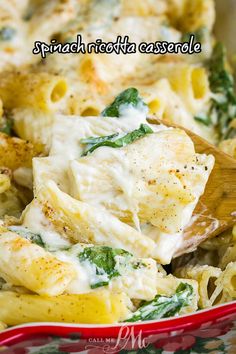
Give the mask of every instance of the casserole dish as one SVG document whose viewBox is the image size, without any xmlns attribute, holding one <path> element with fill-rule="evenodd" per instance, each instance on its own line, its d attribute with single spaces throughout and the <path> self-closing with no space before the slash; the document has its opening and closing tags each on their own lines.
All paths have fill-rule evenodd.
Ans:
<svg viewBox="0 0 236 354">
<path fill-rule="evenodd" d="M 49 354 L 82 353 L 86 354 L 111 353 L 117 354 L 120 353 L 134 354 L 132 353 L 183 354 L 206 353 L 219 354 L 223 353 L 228 354 L 236 353 L 236 302 L 230 302 L 205 310 L 201 310 L 193 314 L 172 318 L 133 324 L 109 325 L 80 325 L 42 322 L 16 326 L 8 328 L 0 333 L 0 349 L 3 354 L 24 354 L 28 353 Z M 216 32 L 219 37 L 228 45 L 230 54 L 234 55 L 233 45 L 235 42 L 231 32 L 233 27 L 235 16 L 235 2 L 232 0 L 224 3 L 224 9 L 228 8 L 227 15 L 229 19 L 225 15 L 224 22 L 221 22 L 222 7 L 222 2 L 217 1 L 218 21 Z"/>
<path fill-rule="evenodd" d="M 101 354 L 103 353 L 112 354 L 125 353 L 129 354 L 133 353 L 188 354 L 193 353 L 234 354 L 236 350 L 236 303 L 235 302 L 218 306 L 210 310 L 202 310 L 194 314 L 165 320 L 151 321 L 146 323 L 130 325 L 93 326 L 50 323 L 31 324 L 22 326 L 17 326 L 6 330 L 0 334 L 1 350 L 3 354 L 52 353 L 58 354 L 65 353 Z"/>
</svg>

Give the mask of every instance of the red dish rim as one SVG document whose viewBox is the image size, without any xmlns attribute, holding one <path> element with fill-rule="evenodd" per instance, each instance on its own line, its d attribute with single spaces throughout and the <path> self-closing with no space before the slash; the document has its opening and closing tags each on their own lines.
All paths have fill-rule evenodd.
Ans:
<svg viewBox="0 0 236 354">
<path fill-rule="evenodd" d="M 0 345 L 11 345 L 18 342 L 35 335 L 53 335 L 62 337 L 66 337 L 72 333 L 80 333 L 83 338 L 117 338 L 119 332 L 122 327 L 133 327 L 135 333 L 139 333 L 141 330 L 144 336 L 152 335 L 174 331 L 193 330 L 203 325 L 206 329 L 211 327 L 211 322 L 220 322 L 224 320 L 231 319 L 232 315 L 236 320 L 236 301 L 230 303 L 221 305 L 214 308 L 200 311 L 193 314 L 169 319 L 165 319 L 157 321 L 149 321 L 145 323 L 139 323 L 116 325 L 85 325 L 57 323 L 32 323 L 13 327 L 0 333 Z"/>
</svg>

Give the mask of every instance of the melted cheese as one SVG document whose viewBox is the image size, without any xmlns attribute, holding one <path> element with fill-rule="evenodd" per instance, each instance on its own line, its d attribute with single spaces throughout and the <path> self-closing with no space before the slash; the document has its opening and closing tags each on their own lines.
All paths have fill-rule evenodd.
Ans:
<svg viewBox="0 0 236 354">
<path fill-rule="evenodd" d="M 50 179 L 56 182 L 60 189 L 68 193 L 73 195 L 74 183 L 73 179 L 68 171 L 70 170 L 70 166 L 69 162 L 80 157 L 84 148 L 79 140 L 93 136 L 104 136 L 116 133 L 123 135 L 139 128 L 140 124 L 148 124 L 146 120 L 147 110 L 146 106 L 140 105 L 136 108 L 131 105 L 122 105 L 120 109 L 121 118 L 97 117 L 87 117 L 69 116 L 57 115 L 52 124 L 50 138 L 46 139 L 51 141 L 51 145 L 49 157 L 33 159 L 33 164 L 34 186 L 36 193 L 40 186 Z M 158 131 L 161 129 L 169 129 L 158 125 L 151 125 L 154 131 Z M 47 135 L 49 133 L 47 128 Z"/>
<path fill-rule="evenodd" d="M 33 164 L 34 174 L 35 191 L 39 191 L 41 186 L 49 180 L 56 182 L 60 189 L 85 203 L 98 208 L 102 207 L 106 209 L 122 221 L 134 227 L 142 234 L 154 240 L 158 246 L 155 250 L 155 257 L 163 264 L 169 263 L 173 255 L 181 245 L 183 230 L 190 220 L 194 209 L 203 192 L 214 163 L 213 157 L 204 155 L 195 154 L 194 147 L 190 139 L 183 131 L 166 127 L 162 125 L 150 125 L 154 132 L 122 148 L 101 147 L 86 157 L 80 157 L 84 148 L 80 141 L 84 137 L 112 135 L 117 131 L 121 136 L 137 128 L 142 124 L 148 124 L 146 120 L 146 109 L 142 105 L 135 108 L 130 105 L 122 105 L 120 111 L 121 117 L 117 118 L 101 117 L 71 117 L 57 116 L 54 123 L 52 134 L 52 143 L 49 157 L 35 159 Z M 97 243 L 104 236 L 96 234 Z"/>
</svg>

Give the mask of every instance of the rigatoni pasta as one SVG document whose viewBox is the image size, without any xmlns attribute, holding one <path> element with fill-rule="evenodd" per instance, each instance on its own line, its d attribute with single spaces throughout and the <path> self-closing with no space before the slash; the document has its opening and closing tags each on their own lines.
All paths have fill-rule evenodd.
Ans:
<svg viewBox="0 0 236 354">
<path fill-rule="evenodd" d="M 236 262 L 229 262 L 221 276 L 217 279 L 216 283 L 217 285 L 222 287 L 227 294 L 231 297 L 229 298 L 235 299 L 236 297 Z"/>
<path fill-rule="evenodd" d="M 32 143 L 37 146 L 41 146 L 43 153 L 47 154 L 49 150 L 51 142 L 52 126 L 54 118 L 53 114 L 50 112 L 46 112 L 39 110 L 33 110 L 25 108 L 16 108 L 13 114 L 14 124 L 14 128 L 19 137 Z"/>
<path fill-rule="evenodd" d="M 13 285 L 23 286 L 39 294 L 55 296 L 63 293 L 67 286 L 73 279 L 75 276 L 75 269 L 68 263 L 59 261 L 49 253 L 48 253 L 41 247 L 35 244 L 31 244 L 29 240 L 23 238 L 12 232 L 2 231 L 0 237 L 0 252 L 1 256 L 0 265 L 0 276 Z"/>
<path fill-rule="evenodd" d="M 32 163 L 32 158 L 37 155 L 39 155 L 42 151 L 42 147 L 40 144 L 34 145 L 24 140 L 15 137 L 11 137 L 6 134 L 0 132 L 0 166 L 5 167 L 12 170 L 15 170 L 20 167 L 31 167 Z"/>
<path fill-rule="evenodd" d="M 198 282 L 199 290 L 199 304 L 200 308 L 204 308 L 211 307 L 213 303 L 212 299 L 212 295 L 213 295 L 216 288 L 216 283 L 221 274 L 221 269 L 214 267 L 206 265 L 199 266 L 197 265 L 195 266 L 186 266 L 182 268 L 176 270 L 176 274 L 181 277 L 189 279 L 193 279 Z"/>
<path fill-rule="evenodd" d="M 156 68 L 154 76 L 153 76 L 152 72 L 145 73 L 147 79 L 149 77 L 152 82 L 155 80 L 165 78 L 169 81 L 173 90 L 178 94 L 186 105 L 188 110 L 192 113 L 196 113 L 202 110 L 204 106 L 209 101 L 210 95 L 209 80 L 208 82 L 207 70 L 203 67 L 198 65 L 182 63 L 159 63 L 158 60 L 154 67 Z"/>
<path fill-rule="evenodd" d="M 67 91 L 67 85 L 66 80 L 62 77 L 46 74 L 48 73 L 39 73 L 41 74 L 20 72 L 12 73 L 7 72 L 0 75 L 0 97 L 1 97 L 5 108 L 9 109 L 16 108 L 25 108 L 29 107 L 47 112 L 48 111 L 55 110 L 59 101 L 63 99 Z M 17 91 L 18 95 L 13 94 Z"/>
<path fill-rule="evenodd" d="M 134 253 L 138 257 L 147 257 L 152 256 L 156 259 L 158 252 L 158 248 L 152 239 L 143 235 L 125 223 L 123 223 L 113 216 L 108 212 L 97 209 L 91 205 L 74 199 L 65 193 L 61 192 L 53 181 L 48 181 L 44 188 L 41 188 L 36 198 L 25 210 L 23 214 L 23 225 L 31 227 L 32 217 L 35 209 L 39 208 L 39 212 L 43 214 L 59 233 L 73 242 L 84 242 L 123 248 Z M 45 223 L 44 219 L 42 222 Z"/>
<path fill-rule="evenodd" d="M 121 321 L 127 317 L 129 313 L 128 305 L 130 305 L 127 297 L 123 294 L 112 294 L 111 292 L 105 290 L 103 291 L 86 294 L 78 295 L 72 295 L 66 294 L 52 297 L 46 296 L 41 296 L 33 294 L 22 294 L 20 295 L 13 292 L 4 291 L 0 291 L 0 318 L 9 325 L 14 325 L 18 324 L 38 321 L 57 322 L 80 323 L 107 324 Z"/>
</svg>

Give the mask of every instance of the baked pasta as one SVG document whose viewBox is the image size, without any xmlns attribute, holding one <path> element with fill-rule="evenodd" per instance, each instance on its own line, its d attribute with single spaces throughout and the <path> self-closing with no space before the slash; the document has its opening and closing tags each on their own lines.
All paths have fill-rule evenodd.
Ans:
<svg viewBox="0 0 236 354">
<path fill-rule="evenodd" d="M 197 153 L 191 139 L 183 129 L 167 127 L 161 121 L 187 128 L 236 158 L 236 98 L 234 94 L 232 72 L 226 57 L 225 47 L 213 36 L 215 13 L 214 0 L 155 0 L 141 1 L 95 0 L 77 1 L 1 0 L 0 6 L 0 330 L 8 326 L 37 321 L 103 324 L 122 322 L 130 323 L 158 319 L 185 314 L 236 299 L 236 229 L 229 230 L 212 239 L 204 240 L 193 253 L 176 258 L 183 241 L 184 230 L 192 220 L 195 208 L 203 194 L 214 164 L 214 156 Z M 113 42 L 119 36 L 128 36 L 132 43 L 164 41 L 169 42 L 187 42 L 192 34 L 203 50 L 198 54 L 132 54 L 80 53 L 48 54 L 43 60 L 32 52 L 35 43 L 72 43 L 79 34 L 86 44 L 101 39 L 106 42 Z"/>
</svg>

